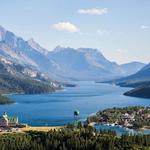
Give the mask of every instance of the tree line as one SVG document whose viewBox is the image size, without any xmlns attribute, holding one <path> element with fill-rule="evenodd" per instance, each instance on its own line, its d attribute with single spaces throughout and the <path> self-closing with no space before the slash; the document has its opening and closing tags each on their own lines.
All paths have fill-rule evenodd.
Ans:
<svg viewBox="0 0 150 150">
<path fill-rule="evenodd" d="M 0 134 L 0 150 L 136 150 L 140 149 L 145 150 L 150 149 L 150 135 L 123 135 L 119 138 L 114 131 L 96 131 L 94 128 L 90 127 L 82 127 L 78 128 L 66 128 L 58 131 L 52 130 L 54 131 L 44 132 L 38 132 L 32 131 L 24 133 Z"/>
</svg>

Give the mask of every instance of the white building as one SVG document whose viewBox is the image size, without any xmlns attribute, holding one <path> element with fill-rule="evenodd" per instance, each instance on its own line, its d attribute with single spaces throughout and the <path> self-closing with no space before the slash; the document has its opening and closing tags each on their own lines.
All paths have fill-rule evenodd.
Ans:
<svg viewBox="0 0 150 150">
<path fill-rule="evenodd" d="M 18 121 L 18 117 L 10 116 L 8 116 L 5 112 L 0 118 L 0 127 L 14 127 L 18 125 L 19 124 Z"/>
</svg>

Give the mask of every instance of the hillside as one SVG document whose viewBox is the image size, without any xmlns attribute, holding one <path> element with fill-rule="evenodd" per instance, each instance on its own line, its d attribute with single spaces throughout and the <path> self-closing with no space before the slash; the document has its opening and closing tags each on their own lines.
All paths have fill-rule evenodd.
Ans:
<svg viewBox="0 0 150 150">
<path fill-rule="evenodd" d="M 54 78 L 55 76 L 53 73 L 54 68 L 55 70 L 55 63 L 53 62 L 45 56 L 47 50 L 44 50 L 46 49 L 40 47 L 37 43 L 32 40 L 25 41 L 23 38 L 17 36 L 13 33 L 7 30 L 0 26 L 0 56 L 13 62 L 19 64 L 23 65 L 27 65 L 35 68 L 41 72 L 48 74 L 50 78 Z"/>
<path fill-rule="evenodd" d="M 150 63 L 148 64 L 141 69 L 141 70 L 134 74 L 130 76 L 113 81 L 113 83 L 114 83 L 120 86 L 125 87 L 131 87 L 136 88 L 132 90 L 125 93 L 123 94 L 129 96 L 141 97 L 146 98 L 150 98 L 150 93 L 149 95 L 150 91 Z"/>
<path fill-rule="evenodd" d="M 136 135 L 132 135 L 125 134 L 121 136 L 117 136 L 115 131 L 109 130 L 104 130 L 98 131 L 91 127 L 89 126 L 83 127 L 82 128 L 80 124 L 79 127 L 75 127 L 72 125 L 73 126 L 69 126 L 66 128 L 62 128 L 61 130 L 53 129 L 47 132 L 37 131 L 31 131 L 23 133 L 9 133 L 1 134 L 0 139 L 1 150 L 8 150 L 8 148 L 11 150 L 17 149 L 19 150 L 27 150 L 25 149 L 34 150 L 86 150 L 141 150 L 139 149 L 145 150 L 149 150 L 150 144 L 150 135 L 144 135 L 140 134 Z M 14 142 L 9 142 L 12 141 Z M 17 144 L 17 148 L 16 147 Z"/>
<path fill-rule="evenodd" d="M 60 85 L 53 81 L 48 78 L 44 77 L 43 74 L 41 74 L 35 70 L 32 69 L 26 66 L 25 67 L 17 64 L 15 64 L 9 61 L 7 61 L 3 59 L 1 60 L 0 58 L 0 71 L 1 69 L 0 76 L 0 93 L 4 94 L 5 93 L 26 93 L 30 94 L 39 93 L 44 93 L 53 92 L 58 89 L 60 89 Z"/>
<path fill-rule="evenodd" d="M 150 81 L 150 64 L 148 64 L 141 69 L 141 70 L 134 74 L 120 79 L 114 81 L 112 81 L 118 85 L 128 87 L 135 87 L 139 86 L 144 85 L 148 82 Z"/>
<path fill-rule="evenodd" d="M 127 73 L 134 74 L 142 69 L 145 65 L 144 63 L 136 62 L 131 62 L 129 63 L 128 63 L 120 65 L 122 68 L 124 72 L 125 73 L 127 74 L 125 75 L 130 75 Z"/>
</svg>

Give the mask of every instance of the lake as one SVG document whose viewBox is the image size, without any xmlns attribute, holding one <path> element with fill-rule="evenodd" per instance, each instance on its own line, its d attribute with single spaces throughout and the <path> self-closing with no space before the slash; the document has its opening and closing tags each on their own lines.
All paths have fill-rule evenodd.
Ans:
<svg viewBox="0 0 150 150">
<path fill-rule="evenodd" d="M 6 112 L 10 115 L 14 115 L 18 116 L 20 121 L 27 124 L 32 125 L 41 126 L 48 125 L 52 126 L 59 125 L 63 125 L 69 122 L 72 122 L 74 118 L 73 115 L 74 110 L 80 110 L 80 119 L 84 119 L 88 116 L 100 110 L 107 108 L 116 106 L 117 107 L 141 105 L 144 106 L 150 106 L 150 102 L 149 99 L 136 98 L 124 96 L 123 93 L 131 89 L 129 88 L 123 88 L 118 86 L 106 84 L 91 82 L 77 82 L 78 86 L 74 87 L 67 87 L 63 90 L 51 94 L 31 95 L 10 95 L 9 97 L 16 101 L 16 104 L 10 105 L 0 105 L 0 114 Z"/>
<path fill-rule="evenodd" d="M 115 126 L 112 127 L 112 126 L 105 125 L 101 124 L 97 124 L 93 126 L 95 127 L 97 131 L 104 130 L 111 130 L 116 132 L 117 134 L 117 135 L 121 136 L 123 134 L 127 134 L 131 135 L 138 134 L 142 134 L 149 135 L 150 134 L 150 130 L 149 129 L 139 130 L 131 129 L 123 127 Z"/>
</svg>

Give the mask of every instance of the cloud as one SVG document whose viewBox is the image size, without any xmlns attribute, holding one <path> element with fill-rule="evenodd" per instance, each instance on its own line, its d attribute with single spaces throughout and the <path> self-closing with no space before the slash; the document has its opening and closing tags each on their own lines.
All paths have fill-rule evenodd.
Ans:
<svg viewBox="0 0 150 150">
<path fill-rule="evenodd" d="M 149 27 L 145 25 L 141 25 L 141 29 L 143 29 L 144 30 L 149 28 Z"/>
<path fill-rule="evenodd" d="M 89 9 L 82 9 L 78 10 L 78 13 L 82 14 L 93 15 L 103 15 L 108 13 L 108 8 L 91 8 Z"/>
<path fill-rule="evenodd" d="M 60 22 L 58 23 L 53 25 L 53 28 L 59 31 L 62 31 L 73 32 L 71 33 L 75 32 L 79 32 L 79 29 L 73 24 L 69 22 Z"/>
</svg>

